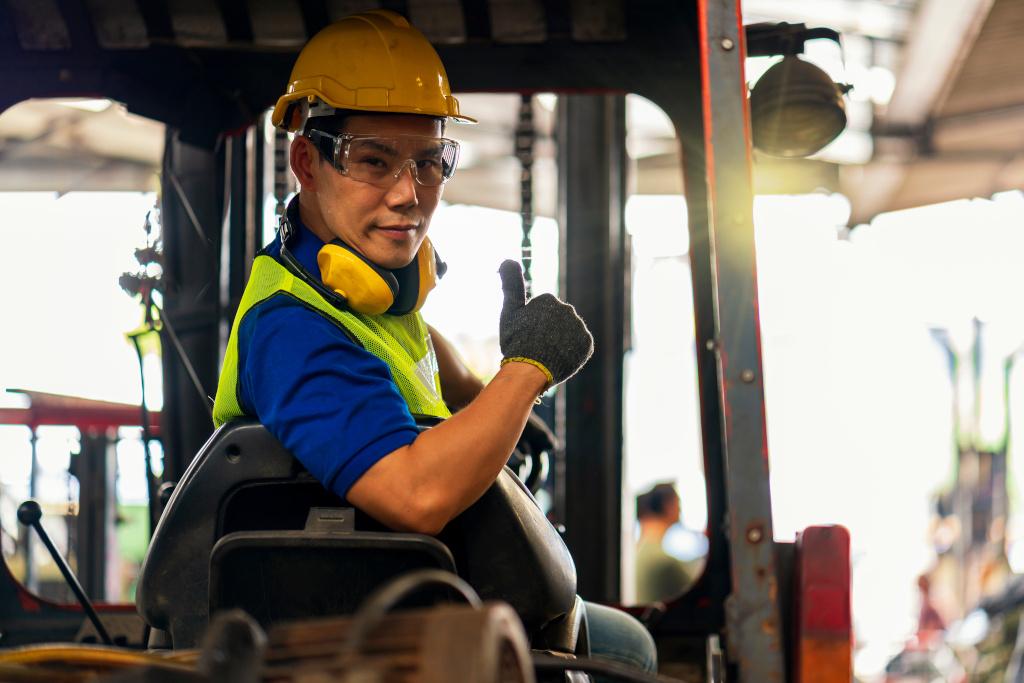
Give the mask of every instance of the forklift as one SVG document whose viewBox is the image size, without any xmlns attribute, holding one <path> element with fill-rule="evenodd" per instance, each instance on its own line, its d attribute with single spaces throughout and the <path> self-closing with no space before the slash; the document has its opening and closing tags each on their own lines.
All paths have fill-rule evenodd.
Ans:
<svg viewBox="0 0 1024 683">
<path fill-rule="evenodd" d="M 0 41 L 7 84 L 0 110 L 31 97 L 106 97 L 167 126 L 162 174 L 163 284 L 164 344 L 164 406 L 160 426 L 165 454 L 164 495 L 135 605 L 91 604 L 79 588 L 81 605 L 58 605 L 33 596 L 4 567 L 0 577 L 0 680 L 31 680 L 46 665 L 52 680 L 148 680 L 302 680 L 316 663 L 319 680 L 584 680 L 589 675 L 621 680 L 666 680 L 589 660 L 581 599 L 620 604 L 623 356 L 627 349 L 629 266 L 624 214 L 626 188 L 625 93 L 639 94 L 662 107 L 676 128 L 688 216 L 663 216 L 689 232 L 696 334 L 697 365 L 708 510 L 708 554 L 704 573 L 689 591 L 664 605 L 624 607 L 647 625 L 657 644 L 660 670 L 669 680 L 846 683 L 852 679 L 849 536 L 840 526 L 809 527 L 791 544 L 773 540 L 754 251 L 752 145 L 783 157 L 807 156 L 834 138 L 844 126 L 843 87 L 797 56 L 808 39 L 839 39 L 832 31 L 795 24 L 744 26 L 739 0 L 610 0 L 528 3 L 404 0 L 371 3 L 322 1 L 181 3 L 168 0 L 55 0 L 0 4 Z M 227 423 L 211 436 L 209 403 L 198 387 L 215 387 L 225 338 L 260 241 L 267 196 L 282 200 L 282 140 L 266 140 L 261 124 L 302 44 L 327 24 L 365 5 L 381 6 L 407 16 L 434 43 L 459 93 L 556 93 L 563 295 L 594 330 L 596 352 L 588 365 L 557 395 L 555 423 L 565 449 L 553 455 L 554 525 L 513 471 L 507 468 L 488 493 L 438 538 L 389 532 L 332 497 L 256 422 Z M 751 94 L 743 72 L 746 56 L 783 55 Z M 45 538 L 37 508 L 24 504 L 18 518 Z M 104 647 L 40 644 L 106 642 Z M 325 584 L 340 587 L 323 600 Z"/>
</svg>

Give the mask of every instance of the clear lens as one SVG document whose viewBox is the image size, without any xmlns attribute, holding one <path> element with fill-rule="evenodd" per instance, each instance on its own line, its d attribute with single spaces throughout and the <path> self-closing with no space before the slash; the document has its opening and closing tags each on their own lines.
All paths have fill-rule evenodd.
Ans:
<svg viewBox="0 0 1024 683">
<path fill-rule="evenodd" d="M 329 136 L 319 131 L 313 131 L 318 137 L 333 137 L 334 166 L 341 172 L 355 180 L 383 186 L 393 183 L 408 165 L 415 179 L 422 185 L 433 187 L 441 185 L 451 178 L 456 168 L 459 148 L 458 143 L 451 139 L 420 136 L 397 136 L 391 137 L 356 135 Z M 314 137 L 314 143 L 323 148 Z"/>
</svg>

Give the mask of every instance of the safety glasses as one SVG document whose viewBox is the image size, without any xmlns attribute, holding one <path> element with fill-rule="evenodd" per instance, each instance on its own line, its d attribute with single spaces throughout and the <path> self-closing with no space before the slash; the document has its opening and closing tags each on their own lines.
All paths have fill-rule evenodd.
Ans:
<svg viewBox="0 0 1024 683">
<path fill-rule="evenodd" d="M 448 181 L 454 173 L 458 158 L 459 146 L 456 141 L 445 138 L 410 135 L 383 136 L 346 134 L 334 135 L 313 129 L 306 135 L 325 158 L 342 174 L 352 179 L 382 187 L 387 187 L 394 183 L 408 165 L 411 170 L 412 176 L 421 186 L 436 187 Z"/>
</svg>

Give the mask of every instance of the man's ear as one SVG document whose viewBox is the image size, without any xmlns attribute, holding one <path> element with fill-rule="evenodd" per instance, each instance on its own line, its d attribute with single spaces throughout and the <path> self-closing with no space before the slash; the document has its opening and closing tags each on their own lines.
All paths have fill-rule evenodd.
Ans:
<svg viewBox="0 0 1024 683">
<path fill-rule="evenodd" d="M 320 154 L 306 137 L 299 135 L 293 139 L 289 153 L 291 170 L 296 177 L 300 186 L 305 190 L 315 192 L 316 188 L 315 170 L 320 161 Z"/>
</svg>

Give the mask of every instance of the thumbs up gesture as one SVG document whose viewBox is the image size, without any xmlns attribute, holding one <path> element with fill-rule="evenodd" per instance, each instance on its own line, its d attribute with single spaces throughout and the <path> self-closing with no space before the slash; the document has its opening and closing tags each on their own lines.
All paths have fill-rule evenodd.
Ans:
<svg viewBox="0 0 1024 683">
<path fill-rule="evenodd" d="M 499 341 L 503 356 L 502 365 L 509 362 L 524 362 L 536 366 L 547 376 L 550 386 L 566 381 L 583 367 L 593 352 L 593 337 L 573 307 L 550 294 L 543 294 L 527 301 L 521 266 L 515 261 L 505 260 L 499 269 L 504 299 L 499 326 Z"/>
</svg>

